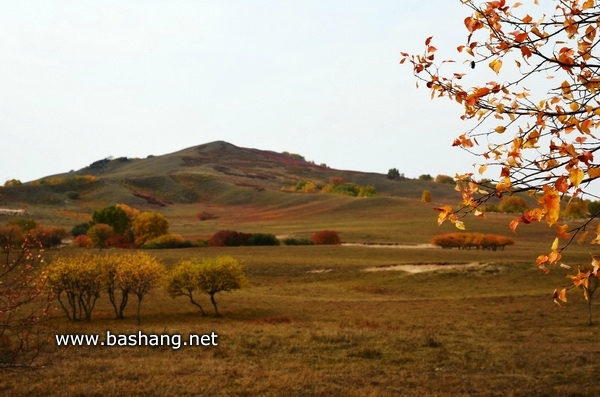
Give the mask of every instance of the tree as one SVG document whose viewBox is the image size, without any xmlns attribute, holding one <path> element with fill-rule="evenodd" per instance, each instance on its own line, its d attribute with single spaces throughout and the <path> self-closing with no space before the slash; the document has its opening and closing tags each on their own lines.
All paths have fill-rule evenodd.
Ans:
<svg viewBox="0 0 600 397">
<path fill-rule="evenodd" d="M 396 168 L 391 168 L 393 169 L 389 169 L 387 174 L 387 178 L 392 180 L 397 179 L 400 177 L 400 173 L 398 169 Z"/>
<path fill-rule="evenodd" d="M 200 303 L 197 302 L 194 297 L 194 293 L 200 289 L 198 274 L 201 268 L 201 261 L 186 260 L 177 264 L 168 274 L 165 280 L 165 289 L 170 296 L 174 298 L 178 296 L 187 296 L 191 303 L 199 309 L 202 316 L 206 316 L 206 313 Z"/>
<path fill-rule="evenodd" d="M 73 321 L 82 319 L 82 315 L 86 321 L 90 321 L 93 309 L 102 289 L 102 267 L 98 257 L 89 253 L 85 253 L 71 256 L 64 256 L 55 257 L 52 263 L 52 267 L 49 274 L 49 285 L 52 291 L 56 296 L 68 319 Z"/>
<path fill-rule="evenodd" d="M 36 241 L 32 235 L 26 232 L 16 240 L 4 237 L 0 242 L 3 248 L 2 262 L 0 268 L 0 368 L 19 368 L 30 367 L 40 363 L 40 359 L 49 358 L 46 354 L 46 348 L 49 344 L 49 336 L 56 332 L 49 328 L 46 322 L 52 307 L 53 296 L 46 289 L 48 277 L 45 267 L 45 256 L 44 251 Z"/>
<path fill-rule="evenodd" d="M 505 193 L 530 192 L 537 197 L 537 207 L 525 211 L 509 224 L 514 232 L 518 225 L 544 221 L 557 228 L 557 235 L 548 254 L 539 255 L 536 262 L 541 269 L 548 273 L 547 266 L 559 263 L 565 248 L 577 237 L 583 242 L 600 243 L 600 227 L 595 227 L 596 237 L 588 237 L 591 221 L 571 226 L 561 223 L 561 201 L 567 196 L 582 198 L 596 197 L 590 189 L 600 175 L 600 167 L 594 161 L 594 155 L 600 148 L 600 141 L 592 132 L 600 123 L 600 101 L 597 96 L 600 85 L 600 56 L 597 21 L 600 8 L 593 0 L 548 2 L 520 8 L 521 3 L 508 4 L 505 0 L 482 2 L 462 1 L 472 11 L 464 20 L 467 41 L 456 49 L 470 66 L 449 60 L 438 62 L 431 37 L 426 39 L 424 55 L 402 54 L 401 63 L 411 63 L 415 77 L 429 88 L 433 97 L 445 97 L 462 107 L 461 119 L 470 123 L 467 131 L 456 138 L 452 145 L 470 151 L 481 159 L 475 172 L 457 176 L 457 186 L 464 198 L 458 209 L 447 206 L 436 208 L 439 212 L 438 222 L 451 221 L 460 229 L 465 228 L 461 217 L 469 212 L 481 217 L 480 205 L 495 196 L 501 197 Z M 491 190 L 485 189 L 472 177 L 475 173 L 492 175 L 496 186 Z M 566 290 L 575 287 L 580 278 L 555 293 L 555 302 L 566 300 Z M 587 278 L 600 277 L 600 266 L 594 265 Z M 524 85 L 544 87 L 539 89 L 527 89 Z M 559 238 L 566 240 L 561 246 Z"/>
<path fill-rule="evenodd" d="M 125 211 L 121 206 L 113 205 L 95 211 L 92 215 L 92 222 L 95 224 L 106 224 L 112 227 L 115 233 L 120 234 L 125 234 L 129 229 L 131 223 L 130 219 Z"/>
<path fill-rule="evenodd" d="M 100 248 L 106 248 L 106 243 L 108 239 L 114 235 L 113 229 L 110 225 L 102 223 L 93 225 L 88 231 L 87 235 L 90 239 L 92 246 Z"/>
<path fill-rule="evenodd" d="M 169 225 L 168 220 L 161 214 L 154 212 L 143 212 L 133 220 L 131 228 L 134 236 L 134 243 L 139 246 L 143 245 L 145 242 L 161 236 L 168 233 Z"/>
<path fill-rule="evenodd" d="M 120 285 L 122 289 L 126 288 L 129 292 L 134 294 L 138 299 L 136 315 L 137 324 L 141 324 L 140 310 L 143 297 L 154 288 L 158 285 L 165 272 L 164 266 L 155 258 L 143 252 L 139 252 L 135 254 L 130 254 L 122 259 L 119 264 L 117 275 L 117 281 Z"/>
<path fill-rule="evenodd" d="M 432 201 L 432 196 L 430 191 L 428 190 L 424 190 L 422 193 L 422 194 L 420 201 L 428 203 Z"/>
<path fill-rule="evenodd" d="M 528 206 L 526 200 L 520 197 L 516 196 L 506 196 L 502 198 L 502 199 L 498 207 L 499 212 L 514 213 L 520 213 L 527 210 Z"/>
</svg>

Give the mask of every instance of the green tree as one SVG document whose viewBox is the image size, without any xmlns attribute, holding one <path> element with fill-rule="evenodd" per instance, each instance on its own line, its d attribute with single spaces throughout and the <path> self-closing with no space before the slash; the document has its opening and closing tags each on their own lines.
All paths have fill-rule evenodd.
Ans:
<svg viewBox="0 0 600 397">
<path fill-rule="evenodd" d="M 135 244 L 139 246 L 143 245 L 145 242 L 164 235 L 168 233 L 169 225 L 168 220 L 161 214 L 154 212 L 143 212 L 137 217 L 135 219 L 132 224 L 132 228 Z"/>
<path fill-rule="evenodd" d="M 106 224 L 112 227 L 116 234 L 125 234 L 129 229 L 131 223 L 130 219 L 125 211 L 121 207 L 116 205 L 112 205 L 95 211 L 92 215 L 92 222 L 95 224 Z"/>
<path fill-rule="evenodd" d="M 397 168 L 393 168 L 388 170 L 387 177 L 389 179 L 397 179 L 400 177 L 400 173 L 398 169 Z"/>
</svg>

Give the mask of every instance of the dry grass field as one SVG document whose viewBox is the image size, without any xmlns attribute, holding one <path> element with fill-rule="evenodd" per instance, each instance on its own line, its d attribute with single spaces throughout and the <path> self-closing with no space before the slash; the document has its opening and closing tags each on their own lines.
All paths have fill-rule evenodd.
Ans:
<svg viewBox="0 0 600 397">
<path fill-rule="evenodd" d="M 101 297 L 91 322 L 70 323 L 60 316 L 53 322 L 57 333 L 104 335 L 108 329 L 115 334 L 194 334 L 217 333 L 218 346 L 146 347 L 52 347 L 61 353 L 50 366 L 32 371 L 2 373 L 0 395 L 153 396 L 167 395 L 270 396 L 588 396 L 600 394 L 600 387 L 594 376 L 599 367 L 600 346 L 594 338 L 598 328 L 586 326 L 586 306 L 577 292 L 562 311 L 551 302 L 551 290 L 565 279 L 559 270 L 546 276 L 533 265 L 527 249 L 519 250 L 518 245 L 500 252 L 334 246 L 213 248 L 155 251 L 169 267 L 183 257 L 229 255 L 243 260 L 252 285 L 245 289 L 216 295 L 223 317 L 200 317 L 194 307 L 183 298 L 173 299 L 157 288 L 142 305 L 142 326 L 136 326 L 132 306 L 125 321 L 114 320 L 106 297 Z M 449 264 L 480 262 L 481 266 L 448 268 L 432 272 L 364 271 L 370 267 L 386 268 L 398 264 L 444 263 Z M 571 259 L 587 262 L 586 254 L 582 252 Z M 211 310 L 208 298 L 201 300 Z"/>
<path fill-rule="evenodd" d="M 192 239 L 205 238 L 222 229 L 307 238 L 317 230 L 336 229 L 345 243 L 404 244 L 384 247 L 354 245 L 205 248 L 149 251 L 170 268 L 181 259 L 229 255 L 243 262 L 251 285 L 244 289 L 216 295 L 222 317 L 202 317 L 184 297 L 172 299 L 159 287 L 143 299 L 141 326 L 135 325 L 135 298 L 131 299 L 123 320 L 115 320 L 107 296 L 100 297 L 90 322 L 68 322 L 57 309 L 51 323 L 53 335 L 74 334 L 115 334 L 159 334 L 180 335 L 217 333 L 218 346 L 144 347 L 106 346 L 59 346 L 53 341 L 49 348 L 56 356 L 49 365 L 32 370 L 1 373 L 0 396 L 525 396 L 600 396 L 600 385 L 594 377 L 600 366 L 600 345 L 597 341 L 598 326 L 587 326 L 587 306 L 580 291 L 572 291 L 563 310 L 552 303 L 553 288 L 567 283 L 564 270 L 556 269 L 548 276 L 535 267 L 535 257 L 549 251 L 555 233 L 546 224 L 519 226 L 515 244 L 502 251 L 424 249 L 434 235 L 457 231 L 452 225 L 436 226 L 435 205 L 456 203 L 459 198 L 451 185 L 415 180 L 389 180 L 383 175 L 330 170 L 291 156 L 238 148 L 218 142 L 159 157 L 105 161 L 101 169 L 91 167 L 62 176 L 64 184 L 40 183 L 0 189 L 0 204 L 6 208 L 27 208 L 39 223 L 69 228 L 88 219 L 95 209 L 122 202 L 144 211 L 159 211 L 169 219 L 171 231 Z M 379 197 L 359 198 L 334 195 L 291 193 L 280 188 L 304 180 L 326 183 L 331 175 L 378 188 Z M 485 220 L 468 220 L 467 231 L 510 235 L 508 224 L 515 214 L 489 214 Z M 587 264 L 595 247 L 572 245 L 562 259 L 570 265 Z M 173 203 L 159 208 L 132 193 L 141 193 Z M 90 173 L 99 177 L 96 182 L 79 185 L 72 178 Z M 432 192 L 432 204 L 418 201 L 424 189 Z M 213 311 L 207 295 L 200 300 L 209 314 Z M 199 221 L 197 213 L 212 213 L 211 219 Z M 413 273 L 398 265 L 430 270 Z M 598 304 L 593 304 L 598 324 L 600 320 Z M 75 190 L 79 199 L 64 199 Z M 68 254 L 76 248 L 63 248 L 59 254 Z"/>
</svg>

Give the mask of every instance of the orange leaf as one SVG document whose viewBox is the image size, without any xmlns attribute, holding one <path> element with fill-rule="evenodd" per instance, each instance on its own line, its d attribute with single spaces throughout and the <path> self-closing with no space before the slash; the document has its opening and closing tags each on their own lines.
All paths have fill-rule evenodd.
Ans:
<svg viewBox="0 0 600 397">
<path fill-rule="evenodd" d="M 600 177 L 600 167 L 594 167 L 592 168 L 588 168 L 587 172 L 590 179 L 591 177 L 592 179 Z"/>
<path fill-rule="evenodd" d="M 560 199 L 559 192 L 555 189 L 547 185 L 543 185 L 544 194 L 539 201 L 540 205 L 542 205 L 545 211 L 545 218 L 550 226 L 557 222 L 560 216 Z"/>
<path fill-rule="evenodd" d="M 557 190 L 562 193 L 566 193 L 567 192 L 569 188 L 569 184 L 566 177 L 565 176 L 561 176 L 556 180 L 555 185 L 556 190 Z"/>
</svg>

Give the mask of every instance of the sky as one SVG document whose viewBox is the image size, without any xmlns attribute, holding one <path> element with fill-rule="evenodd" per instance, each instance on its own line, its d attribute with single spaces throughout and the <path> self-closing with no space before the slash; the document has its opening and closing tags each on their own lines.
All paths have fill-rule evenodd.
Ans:
<svg viewBox="0 0 600 397">
<path fill-rule="evenodd" d="M 35 1 L 0 2 L 0 184 L 13 178 L 26 182 L 50 175 L 79 169 L 108 156 L 137 158 L 165 154 L 220 139 L 242 147 L 301 154 L 308 160 L 338 169 L 385 173 L 392 167 L 409 177 L 472 171 L 476 158 L 450 145 L 455 137 L 468 130 L 460 118 L 461 108 L 446 100 L 431 100 L 427 88 L 416 89 L 410 65 L 399 65 L 400 52 L 422 53 L 425 38 L 433 35 L 435 47 L 448 49 L 448 56 L 455 57 L 455 48 L 467 38 L 463 20 L 471 11 L 457 0 L 346 1 L 328 0 L 223 0 L 219 1 L 171 0 Z"/>
</svg>

